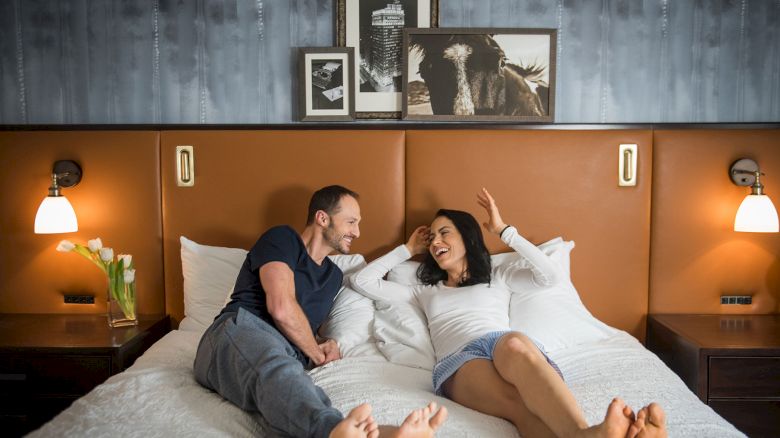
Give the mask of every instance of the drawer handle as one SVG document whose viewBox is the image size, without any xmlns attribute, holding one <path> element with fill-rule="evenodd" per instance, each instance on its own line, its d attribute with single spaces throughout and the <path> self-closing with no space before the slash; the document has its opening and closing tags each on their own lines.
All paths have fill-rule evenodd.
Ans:
<svg viewBox="0 0 780 438">
<path fill-rule="evenodd" d="M 4 382 L 19 381 L 26 381 L 27 377 L 27 375 L 26 374 L 16 373 L 0 373 L 0 381 Z"/>
</svg>

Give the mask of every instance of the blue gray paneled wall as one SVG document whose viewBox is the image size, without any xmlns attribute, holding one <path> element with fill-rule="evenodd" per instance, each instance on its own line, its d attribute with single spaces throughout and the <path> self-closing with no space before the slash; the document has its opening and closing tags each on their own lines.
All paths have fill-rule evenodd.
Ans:
<svg viewBox="0 0 780 438">
<path fill-rule="evenodd" d="M 0 0 L 0 124 L 253 124 L 293 122 L 295 115 L 296 47 L 334 45 L 336 0 Z M 780 122 L 780 0 L 439 0 L 440 27 L 549 27 L 558 29 L 556 123 Z"/>
</svg>

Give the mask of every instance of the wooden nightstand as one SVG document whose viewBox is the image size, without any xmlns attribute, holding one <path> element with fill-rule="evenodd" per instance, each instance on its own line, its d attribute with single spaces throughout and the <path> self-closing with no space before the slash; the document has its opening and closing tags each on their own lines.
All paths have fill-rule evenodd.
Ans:
<svg viewBox="0 0 780 438">
<path fill-rule="evenodd" d="M 139 325 L 132 327 L 110 328 L 104 315 L 27 314 L 0 314 L 0 428 L 5 436 L 20 435 L 37 428 L 109 377 L 126 369 L 150 346 L 170 330 L 170 320 L 167 315 L 139 316 Z"/>
<path fill-rule="evenodd" d="M 647 348 L 657 354 L 687 385 L 704 402 L 750 437 L 780 436 L 780 334 L 780 315 L 670 315 L 648 315 Z"/>
</svg>

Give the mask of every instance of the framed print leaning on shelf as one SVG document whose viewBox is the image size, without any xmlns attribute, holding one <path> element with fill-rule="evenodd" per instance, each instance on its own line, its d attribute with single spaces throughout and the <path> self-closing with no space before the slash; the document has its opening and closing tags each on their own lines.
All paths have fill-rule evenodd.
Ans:
<svg viewBox="0 0 780 438">
<path fill-rule="evenodd" d="M 401 105 L 403 32 L 403 28 L 419 28 L 436 27 L 438 23 L 438 0 L 337 0 L 337 46 L 355 47 L 355 106 L 357 118 L 400 118 Z"/>
<path fill-rule="evenodd" d="M 304 121 L 349 121 L 354 120 L 354 78 L 353 74 L 354 56 L 354 49 L 347 47 L 324 48 L 320 47 L 299 48 L 299 120 Z"/>
<path fill-rule="evenodd" d="M 405 29 L 403 68 L 405 73 L 402 96 L 403 119 L 418 120 L 463 121 L 554 122 L 556 62 L 556 29 L 452 28 L 434 29 Z"/>
</svg>

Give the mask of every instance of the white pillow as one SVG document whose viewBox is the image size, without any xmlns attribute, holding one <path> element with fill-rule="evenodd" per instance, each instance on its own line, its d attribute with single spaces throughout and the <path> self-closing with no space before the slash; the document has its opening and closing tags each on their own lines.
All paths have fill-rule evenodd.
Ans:
<svg viewBox="0 0 780 438">
<path fill-rule="evenodd" d="M 374 322 L 374 335 L 378 348 L 388 361 L 397 364 L 432 370 L 435 364 L 435 356 L 425 316 L 420 308 L 414 304 L 399 302 L 375 301 L 376 310 Z"/>
<path fill-rule="evenodd" d="M 347 284 L 347 276 L 353 274 L 366 265 L 363 255 L 357 254 L 350 255 L 329 255 L 328 258 L 335 263 L 344 274 L 344 278 L 342 282 L 342 286 Z"/>
<path fill-rule="evenodd" d="M 547 288 L 511 294 L 509 311 L 510 321 L 510 327 L 514 330 L 520 331 L 540 342 L 545 348 L 547 352 L 553 352 L 571 347 L 575 345 L 602 340 L 614 335 L 617 330 L 596 319 L 585 307 L 580 299 L 576 290 L 570 280 L 565 280 L 555 285 Z"/>
<path fill-rule="evenodd" d="M 180 330 L 204 331 L 211 323 L 224 306 L 225 300 L 232 292 L 240 269 L 245 260 L 247 251 L 243 249 L 230 248 L 201 245 L 182 236 L 180 237 L 184 296 L 184 311 L 185 317 L 179 326 Z"/>
<path fill-rule="evenodd" d="M 321 336 L 327 338 L 336 340 L 339 346 L 342 357 L 350 357 L 380 354 L 376 348 L 373 333 L 375 314 L 374 304 L 371 299 L 365 297 L 347 286 L 342 288 L 335 300 L 331 311 L 319 330 Z"/>
<path fill-rule="evenodd" d="M 369 356 L 380 355 L 375 345 L 375 340 L 372 334 L 375 308 L 372 300 L 356 292 L 348 286 L 343 286 L 335 300 L 330 313 L 320 328 L 320 336 L 336 340 L 339 345 L 342 357 Z M 347 278 L 366 265 L 364 257 L 359 255 L 333 255 L 328 257 L 344 272 L 343 285 L 349 284 Z"/>
<path fill-rule="evenodd" d="M 555 285 L 540 289 L 512 291 L 509 312 L 511 329 L 522 332 L 540 342 L 548 352 L 558 351 L 579 344 L 601 340 L 612 335 L 617 331 L 598 320 L 586 309 L 570 279 L 570 253 L 574 246 L 574 242 L 556 238 L 538 246 L 543 252 L 563 267 L 567 278 Z M 523 259 L 518 260 L 519 255 L 514 252 L 493 256 L 494 268 L 503 263 L 528 263 Z"/>
</svg>

